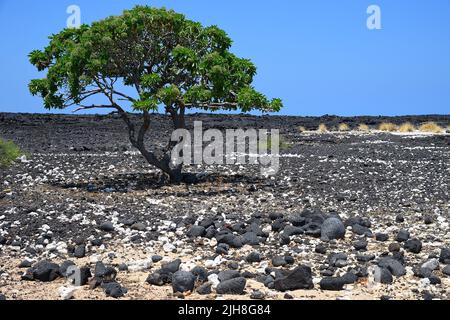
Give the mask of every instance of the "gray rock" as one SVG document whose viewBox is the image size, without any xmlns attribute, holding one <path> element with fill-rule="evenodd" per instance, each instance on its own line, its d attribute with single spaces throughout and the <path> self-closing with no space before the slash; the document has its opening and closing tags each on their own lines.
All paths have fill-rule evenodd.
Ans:
<svg viewBox="0 0 450 320">
<path fill-rule="evenodd" d="M 242 277 L 239 277 L 221 282 L 217 287 L 216 291 L 218 294 L 222 294 L 239 295 L 243 294 L 246 284 L 246 279 Z"/>
<path fill-rule="evenodd" d="M 197 278 L 193 273 L 184 271 L 177 271 L 177 272 L 173 274 L 172 281 L 172 285 L 173 291 L 174 293 L 178 293 L 193 292 L 194 290 L 195 282 Z"/>
<path fill-rule="evenodd" d="M 343 223 L 340 219 L 334 218 L 330 218 L 326 220 L 322 223 L 321 230 L 321 239 L 324 241 L 328 241 L 336 239 L 344 239 L 346 231 L 345 227 Z"/>
</svg>

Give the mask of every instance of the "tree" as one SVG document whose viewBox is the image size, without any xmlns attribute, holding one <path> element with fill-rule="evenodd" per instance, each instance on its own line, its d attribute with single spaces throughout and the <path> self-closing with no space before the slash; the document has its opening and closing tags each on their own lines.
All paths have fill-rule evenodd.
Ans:
<svg viewBox="0 0 450 320">
<path fill-rule="evenodd" d="M 138 6 L 118 16 L 113 16 L 76 29 L 69 28 L 51 36 L 49 45 L 43 50 L 35 50 L 29 54 L 30 62 L 40 71 L 47 71 L 45 78 L 32 80 L 29 85 L 30 92 L 43 98 L 45 109 L 62 109 L 77 105 L 76 111 L 99 108 L 116 110 L 127 126 L 131 144 L 140 151 L 148 163 L 158 168 L 168 175 L 171 181 L 177 183 L 183 180 L 182 165 L 173 166 L 170 153 L 176 143 L 170 142 L 164 150 L 150 151 L 145 145 L 145 137 L 150 127 L 150 113 L 162 105 L 171 117 L 174 129 L 185 128 L 185 114 L 188 109 L 197 108 L 211 111 L 224 110 L 240 110 L 245 113 L 255 109 L 270 112 L 279 111 L 282 106 L 281 99 L 269 100 L 251 86 L 257 70 L 250 60 L 239 58 L 229 51 L 232 42 L 225 32 L 216 26 L 205 27 L 171 10 L 153 8 L 146 6 Z M 143 117 L 138 127 L 125 110 L 129 105 Z M 86 102 L 101 94 L 107 103 L 90 105 Z M 135 95 L 128 94 L 127 87 L 131 87 Z"/>
</svg>

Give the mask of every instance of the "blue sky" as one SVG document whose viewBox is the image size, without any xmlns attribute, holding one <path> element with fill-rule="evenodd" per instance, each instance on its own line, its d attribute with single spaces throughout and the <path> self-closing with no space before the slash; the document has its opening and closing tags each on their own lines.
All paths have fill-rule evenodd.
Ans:
<svg viewBox="0 0 450 320">
<path fill-rule="evenodd" d="M 146 4 L 158 7 L 165 6 L 185 14 L 188 18 L 199 21 L 206 25 L 215 24 L 226 30 L 234 41 L 232 51 L 242 57 L 250 58 L 258 67 L 258 74 L 255 80 L 256 88 L 271 97 L 279 97 L 283 99 L 285 107 L 281 114 L 298 115 L 321 115 L 325 114 L 356 115 L 450 114 L 450 0 L 280 0 L 275 1 L 255 0 L 190 0 L 142 1 L 120 0 L 42 0 L 38 1 L 22 0 L 0 0 L 0 31 L 2 42 L 0 53 L 0 111 L 13 112 L 45 112 L 40 99 L 29 95 L 27 85 L 30 79 L 40 77 L 39 73 L 28 63 L 27 54 L 34 49 L 41 49 L 46 45 L 48 36 L 61 30 L 66 24 L 68 5 L 75 4 L 81 7 L 82 23 L 88 23 L 132 7 L 136 4 Z M 380 5 L 382 15 L 382 30 L 370 30 L 366 27 L 367 7 L 372 4 Z"/>
</svg>

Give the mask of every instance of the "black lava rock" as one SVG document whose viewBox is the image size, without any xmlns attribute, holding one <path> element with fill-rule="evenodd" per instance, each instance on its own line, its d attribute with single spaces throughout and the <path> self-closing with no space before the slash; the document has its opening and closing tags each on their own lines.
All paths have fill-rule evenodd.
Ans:
<svg viewBox="0 0 450 320">
<path fill-rule="evenodd" d="M 287 263 L 285 259 L 286 258 L 281 256 L 277 256 L 272 259 L 272 265 L 275 267 L 281 267 L 287 265 Z"/>
<path fill-rule="evenodd" d="M 173 275 L 172 280 L 172 285 L 173 291 L 174 293 L 178 293 L 193 292 L 194 290 L 195 282 L 197 278 L 193 273 L 184 271 L 178 271 Z"/>
<path fill-rule="evenodd" d="M 69 273 L 67 272 L 69 268 L 75 266 L 75 263 L 71 261 L 64 261 L 61 265 L 59 269 L 61 276 L 66 277 L 67 277 L 73 274 L 73 270 L 70 275 Z"/>
<path fill-rule="evenodd" d="M 383 257 L 378 263 L 379 267 L 388 269 L 394 276 L 398 277 L 402 276 L 406 274 L 406 270 L 404 266 L 397 260 L 390 257 Z"/>
<path fill-rule="evenodd" d="M 74 251 L 74 257 L 79 258 L 84 258 L 86 254 L 86 248 L 84 244 L 77 246 Z"/>
<path fill-rule="evenodd" d="M 111 232 L 115 230 L 115 229 L 112 223 L 110 222 L 103 222 L 99 227 L 100 230 L 106 232 Z"/>
<path fill-rule="evenodd" d="M 315 252 L 321 254 L 326 254 L 327 252 L 327 247 L 322 244 L 320 244 L 315 247 Z"/>
<path fill-rule="evenodd" d="M 223 271 L 218 274 L 218 278 L 220 282 L 226 281 L 232 279 L 241 277 L 241 273 L 235 270 L 225 270 L 227 271 Z"/>
<path fill-rule="evenodd" d="M 161 272 L 164 273 L 172 274 L 178 271 L 182 262 L 180 259 L 178 259 L 166 264 L 163 264 L 161 268 Z"/>
<path fill-rule="evenodd" d="M 312 272 L 310 267 L 304 266 L 299 266 L 285 277 L 277 278 L 274 283 L 274 289 L 278 291 L 283 291 L 281 292 L 287 291 L 303 289 L 312 289 L 314 286 L 312 279 Z"/>
<path fill-rule="evenodd" d="M 442 269 L 442 273 L 445 275 L 450 276 L 450 265 L 448 265 Z"/>
<path fill-rule="evenodd" d="M 153 263 L 157 263 L 161 261 L 162 259 L 163 261 L 163 257 L 159 255 L 154 255 L 153 257 L 152 255 L 152 259 L 151 257 Z"/>
<path fill-rule="evenodd" d="M 366 250 L 367 248 L 368 242 L 365 240 L 358 240 L 353 243 L 354 248 L 358 251 L 362 250 Z"/>
<path fill-rule="evenodd" d="M 397 215 L 396 218 L 396 222 L 399 223 L 403 223 L 405 220 L 403 215 Z"/>
<path fill-rule="evenodd" d="M 427 215 L 425 216 L 424 217 L 424 223 L 427 225 L 429 225 L 433 223 L 434 221 L 433 217 L 431 215 Z"/>
<path fill-rule="evenodd" d="M 195 268 L 191 270 L 192 274 L 196 277 L 196 280 L 200 282 L 204 282 L 206 281 L 208 276 L 208 272 L 204 268 L 197 266 Z"/>
<path fill-rule="evenodd" d="M 229 280 L 224 281 L 219 284 L 216 290 L 217 294 L 221 294 L 239 295 L 243 294 L 246 284 L 246 279 L 242 277 L 238 277 L 240 278 L 236 278 Z"/>
<path fill-rule="evenodd" d="M 341 291 L 346 283 L 345 282 L 342 278 L 338 277 L 325 277 L 327 278 L 323 278 L 320 282 L 320 287 L 322 290 L 331 291 Z"/>
<path fill-rule="evenodd" d="M 372 237 L 373 235 L 372 231 L 368 227 L 360 225 L 361 224 L 356 224 L 352 226 L 352 232 L 358 235 L 363 236 Z"/>
<path fill-rule="evenodd" d="M 260 253 L 258 252 L 252 252 L 246 257 L 246 261 L 249 263 L 258 263 L 262 261 L 262 258 Z"/>
<path fill-rule="evenodd" d="M 41 261 L 34 265 L 30 270 L 33 277 L 33 280 L 38 280 L 44 282 L 50 282 L 55 280 L 61 276 L 59 269 L 60 269 L 59 265 L 52 263 L 48 261 Z"/>
<path fill-rule="evenodd" d="M 407 251 L 417 254 L 421 252 L 422 248 L 422 243 L 420 240 L 416 239 L 410 239 L 405 242 L 404 247 Z"/>
<path fill-rule="evenodd" d="M 202 236 L 206 235 L 206 230 L 203 226 L 199 226 L 193 225 L 190 230 L 187 232 L 187 236 L 191 238 L 204 237 Z"/>
<path fill-rule="evenodd" d="M 344 239 L 345 237 L 346 229 L 343 223 L 340 219 L 334 218 L 330 218 L 326 220 L 322 223 L 321 230 L 321 240 L 326 241 L 328 241 L 336 239 Z"/>
<path fill-rule="evenodd" d="M 380 242 L 385 242 L 389 240 L 389 235 L 384 233 L 379 233 L 375 234 L 375 239 Z"/>
<path fill-rule="evenodd" d="M 439 259 L 440 262 L 446 264 L 450 264 L 450 248 L 442 248 L 441 251 Z"/>
<path fill-rule="evenodd" d="M 127 293 L 127 289 L 123 288 L 119 283 L 115 282 L 106 282 L 101 285 L 105 293 L 108 297 L 117 298 L 115 299 L 122 297 Z"/>
<path fill-rule="evenodd" d="M 208 295 L 212 293 L 212 284 L 208 282 L 202 285 L 197 288 L 197 293 L 201 295 Z"/>
<path fill-rule="evenodd" d="M 117 274 L 117 272 L 114 268 L 110 266 L 106 266 L 101 262 L 97 262 L 95 267 L 94 274 L 95 277 L 103 282 L 114 282 L 116 278 Z"/>
<path fill-rule="evenodd" d="M 396 237 L 396 241 L 401 242 L 405 242 L 410 238 L 410 234 L 408 230 L 405 230 L 403 229 L 399 231 Z"/>
<path fill-rule="evenodd" d="M 377 268 L 375 271 L 375 281 L 384 284 L 392 284 L 393 282 L 393 277 L 390 271 L 386 268 Z"/>
</svg>

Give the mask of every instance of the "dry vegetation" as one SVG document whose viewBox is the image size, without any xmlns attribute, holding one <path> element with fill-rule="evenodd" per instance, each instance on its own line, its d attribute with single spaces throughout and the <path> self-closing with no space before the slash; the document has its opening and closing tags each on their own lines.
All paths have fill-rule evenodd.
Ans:
<svg viewBox="0 0 450 320">
<path fill-rule="evenodd" d="M 324 133 L 329 131 L 326 125 L 322 123 L 323 124 L 320 124 L 318 128 L 318 132 L 323 133 Z"/>
<path fill-rule="evenodd" d="M 342 132 L 346 132 L 350 131 L 350 129 L 349 125 L 345 123 L 341 123 L 340 125 L 339 123 L 338 130 Z"/>
<path fill-rule="evenodd" d="M 403 133 L 412 132 L 416 131 L 416 129 L 414 125 L 409 122 L 406 122 L 399 127 L 398 131 Z"/>
<path fill-rule="evenodd" d="M 389 132 L 393 132 L 398 130 L 398 126 L 392 123 L 381 123 L 379 126 L 379 130 L 382 131 Z"/>
<path fill-rule="evenodd" d="M 422 124 L 419 129 L 421 132 L 432 133 L 441 133 L 445 130 L 442 130 L 444 129 L 434 122 L 428 122 L 423 124 Z"/>
<path fill-rule="evenodd" d="M 365 132 L 371 131 L 370 130 L 370 129 L 368 125 L 364 124 L 359 124 L 358 129 L 358 131 Z"/>
</svg>

